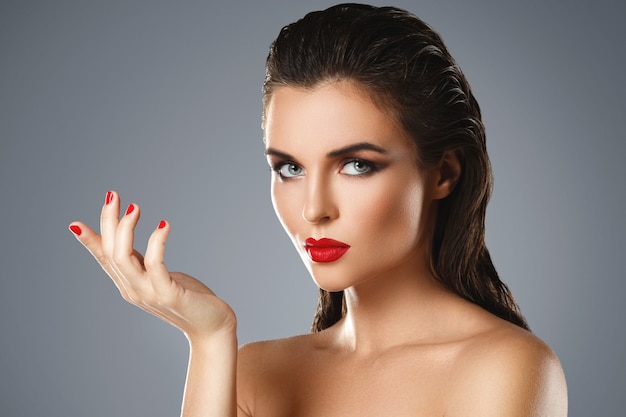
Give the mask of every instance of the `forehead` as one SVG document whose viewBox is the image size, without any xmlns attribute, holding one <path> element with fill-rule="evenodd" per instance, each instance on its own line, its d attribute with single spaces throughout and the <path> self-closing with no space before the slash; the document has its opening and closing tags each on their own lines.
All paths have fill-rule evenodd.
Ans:
<svg viewBox="0 0 626 417">
<path fill-rule="evenodd" d="M 348 145 L 355 142 L 369 142 L 381 146 L 412 146 L 406 135 L 389 111 L 385 111 L 360 87 L 346 81 L 338 81 L 325 83 L 314 88 L 280 87 L 275 90 L 266 104 L 264 123 L 264 139 L 266 147 L 278 148 L 285 150 L 306 146 L 308 151 L 319 150 L 323 151 Z"/>
</svg>

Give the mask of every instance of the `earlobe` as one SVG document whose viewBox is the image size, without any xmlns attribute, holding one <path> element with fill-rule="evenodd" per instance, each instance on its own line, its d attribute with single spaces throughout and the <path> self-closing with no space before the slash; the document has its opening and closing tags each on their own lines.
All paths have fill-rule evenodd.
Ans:
<svg viewBox="0 0 626 417">
<path fill-rule="evenodd" d="M 462 166 L 463 154 L 461 150 L 449 150 L 444 152 L 443 156 L 435 168 L 434 188 L 433 199 L 441 199 L 445 198 L 452 193 L 460 178 L 462 173 Z"/>
</svg>

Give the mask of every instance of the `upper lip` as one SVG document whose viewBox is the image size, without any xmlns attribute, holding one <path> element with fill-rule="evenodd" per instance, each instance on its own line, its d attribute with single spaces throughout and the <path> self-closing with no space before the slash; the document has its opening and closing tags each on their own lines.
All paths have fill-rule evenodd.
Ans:
<svg viewBox="0 0 626 417">
<path fill-rule="evenodd" d="M 349 245 L 345 243 L 333 239 L 327 238 L 322 238 L 318 240 L 312 238 L 308 238 L 305 242 L 305 247 L 318 247 L 322 248 L 341 247 L 349 247 Z"/>
</svg>

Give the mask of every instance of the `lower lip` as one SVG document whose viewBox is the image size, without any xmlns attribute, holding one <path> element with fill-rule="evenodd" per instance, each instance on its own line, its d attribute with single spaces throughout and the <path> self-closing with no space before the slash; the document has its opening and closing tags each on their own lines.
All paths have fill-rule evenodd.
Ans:
<svg viewBox="0 0 626 417">
<path fill-rule="evenodd" d="M 315 262 L 326 263 L 335 261 L 340 258 L 348 251 L 349 247 L 323 247 L 307 246 L 306 250 L 310 258 Z"/>
</svg>

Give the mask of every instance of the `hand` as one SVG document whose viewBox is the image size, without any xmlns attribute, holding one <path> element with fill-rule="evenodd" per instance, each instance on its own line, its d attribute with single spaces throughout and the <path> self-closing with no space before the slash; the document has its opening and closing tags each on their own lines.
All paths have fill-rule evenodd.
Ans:
<svg viewBox="0 0 626 417">
<path fill-rule="evenodd" d="M 163 261 L 166 241 L 169 234 L 170 225 L 162 220 L 150 237 L 144 257 L 133 248 L 134 230 L 140 215 L 139 205 L 131 204 L 123 217 L 119 220 L 120 208 L 120 201 L 118 193 L 108 191 L 101 215 L 101 237 L 85 224 L 80 222 L 72 222 L 69 227 L 76 237 L 89 251 L 114 282 L 125 300 L 179 328 L 190 339 L 205 339 L 224 332 L 234 334 L 236 330 L 236 318 L 232 309 L 201 282 L 190 276 L 179 272 L 169 272 Z"/>
</svg>

